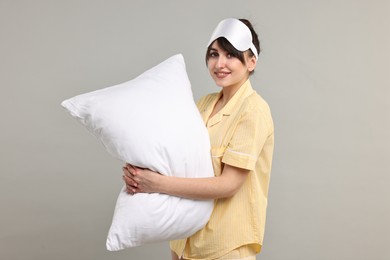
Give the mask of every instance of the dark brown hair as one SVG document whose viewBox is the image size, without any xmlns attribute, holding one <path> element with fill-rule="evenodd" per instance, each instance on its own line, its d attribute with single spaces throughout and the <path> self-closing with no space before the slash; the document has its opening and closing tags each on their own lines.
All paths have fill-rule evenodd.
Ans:
<svg viewBox="0 0 390 260">
<path fill-rule="evenodd" d="M 222 37 L 218 38 L 208 46 L 206 54 L 206 65 L 210 57 L 211 44 L 212 45 L 216 40 L 221 49 L 227 52 L 234 57 L 238 58 L 244 65 L 245 63 L 244 52 L 237 50 L 226 38 Z M 261 49 L 260 48 L 260 42 L 258 38 L 258 36 L 249 20 L 245 19 L 238 19 L 242 22 L 250 29 L 252 36 L 252 42 L 256 48 L 257 49 L 257 53 L 260 54 Z M 249 56 L 252 57 L 254 56 L 254 53 L 249 48 Z"/>
</svg>

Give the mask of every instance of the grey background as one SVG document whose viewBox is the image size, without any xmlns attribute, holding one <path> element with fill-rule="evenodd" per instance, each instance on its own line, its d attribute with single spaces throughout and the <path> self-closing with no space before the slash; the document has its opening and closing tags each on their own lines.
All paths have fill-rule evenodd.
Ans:
<svg viewBox="0 0 390 260">
<path fill-rule="evenodd" d="M 245 17 L 251 20 L 259 33 L 263 50 L 252 84 L 271 105 L 276 129 L 276 145 L 270 192 L 265 242 L 262 253 L 256 258 L 270 260 L 389 259 L 390 227 L 389 183 L 390 139 L 390 2 L 386 0 L 253 1 L 184 1 L 110 1 L 0 0 L 0 109 L 1 113 L 0 158 L 0 260 L 35 259 L 39 260 L 66 259 L 169 259 L 169 251 L 166 243 L 145 246 L 113 253 L 105 251 L 105 241 L 117 196 L 121 185 L 121 163 L 109 156 L 97 140 L 59 106 L 61 101 L 72 96 L 129 80 L 173 54 L 180 53 L 184 55 L 195 98 L 219 90 L 210 79 L 204 63 L 205 46 L 217 22 L 226 17 Z"/>
</svg>

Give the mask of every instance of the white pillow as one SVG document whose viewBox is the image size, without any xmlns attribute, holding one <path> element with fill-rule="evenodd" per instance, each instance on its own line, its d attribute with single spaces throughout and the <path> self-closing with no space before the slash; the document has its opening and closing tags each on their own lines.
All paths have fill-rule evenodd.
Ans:
<svg viewBox="0 0 390 260">
<path fill-rule="evenodd" d="M 179 54 L 168 59 L 132 80 L 118 85 L 76 96 L 62 102 L 63 106 L 103 143 L 109 153 L 122 161 L 141 167 L 148 168 L 166 175 L 184 177 L 214 177 L 210 154 L 210 146 L 208 132 L 193 100 L 191 86 L 186 71 L 183 56 Z M 133 196 L 126 193 L 124 186 L 119 195 L 116 205 L 111 227 L 108 233 L 106 245 L 108 250 L 115 251 L 144 244 L 186 238 L 202 228 L 207 223 L 213 208 L 213 200 L 192 200 L 161 194 L 137 194 Z M 119 175 L 122 169 L 118 169 Z"/>
</svg>

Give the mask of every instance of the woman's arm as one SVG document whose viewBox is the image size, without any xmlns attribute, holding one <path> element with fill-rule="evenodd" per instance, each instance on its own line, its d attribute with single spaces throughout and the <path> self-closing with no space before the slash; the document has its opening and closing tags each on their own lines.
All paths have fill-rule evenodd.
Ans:
<svg viewBox="0 0 390 260">
<path fill-rule="evenodd" d="M 187 178 L 168 176 L 162 175 L 146 169 L 137 168 L 127 164 L 123 169 L 124 175 L 123 179 L 126 183 L 128 193 L 132 194 L 137 193 L 162 193 L 175 196 L 192 199 L 210 199 L 225 198 L 233 196 L 240 188 L 244 182 L 250 170 L 243 169 L 228 165 L 225 165 L 221 175 L 217 177 L 203 178 Z"/>
</svg>

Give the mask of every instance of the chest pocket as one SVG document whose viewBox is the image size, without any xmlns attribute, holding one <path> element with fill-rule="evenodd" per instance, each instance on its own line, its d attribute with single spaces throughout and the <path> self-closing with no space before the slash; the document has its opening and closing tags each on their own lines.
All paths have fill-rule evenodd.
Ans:
<svg viewBox="0 0 390 260">
<path fill-rule="evenodd" d="M 227 148 L 223 147 L 221 148 L 212 148 L 211 151 L 212 162 L 215 176 L 219 176 L 222 174 L 223 166 L 222 159 L 226 149 Z"/>
</svg>

